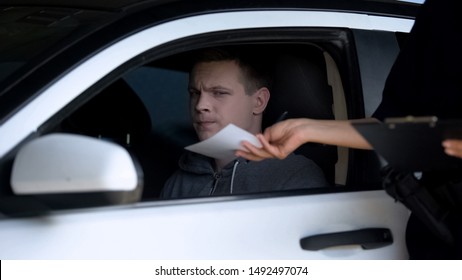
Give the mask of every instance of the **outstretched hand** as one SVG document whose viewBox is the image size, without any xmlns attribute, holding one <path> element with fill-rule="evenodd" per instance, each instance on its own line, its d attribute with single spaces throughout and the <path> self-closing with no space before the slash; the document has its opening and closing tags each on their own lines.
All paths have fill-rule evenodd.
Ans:
<svg viewBox="0 0 462 280">
<path fill-rule="evenodd" d="M 318 120 L 312 119 L 301 118 L 297 119 L 288 119 L 277 123 L 272 126 L 267 128 L 264 133 L 257 136 L 262 146 L 261 148 L 256 147 L 248 142 L 244 141 L 241 150 L 236 151 L 236 156 L 242 157 L 250 160 L 259 161 L 264 159 L 273 158 L 284 159 L 302 145 L 309 142 L 360 149 L 372 149 L 369 143 L 354 129 L 349 120 Z M 461 156 L 462 154 L 462 140 L 461 142 Z"/>
<path fill-rule="evenodd" d="M 453 139 L 449 139 L 444 141 L 443 142 L 443 146 L 445 150 L 445 153 L 451 156 L 462 158 L 462 140 Z"/>
<path fill-rule="evenodd" d="M 245 150 L 238 150 L 236 153 L 237 156 L 245 158 L 249 160 L 259 161 L 264 159 L 273 158 L 283 159 L 307 141 L 303 137 L 303 124 L 308 120 L 300 119 L 290 119 L 278 123 L 266 129 L 263 134 L 256 135 L 263 147 L 259 148 L 246 141 L 243 141 L 242 145 Z"/>
</svg>

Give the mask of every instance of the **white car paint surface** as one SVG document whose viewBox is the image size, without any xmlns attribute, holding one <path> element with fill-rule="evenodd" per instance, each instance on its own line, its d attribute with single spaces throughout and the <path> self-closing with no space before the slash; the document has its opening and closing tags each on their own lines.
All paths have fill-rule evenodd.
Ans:
<svg viewBox="0 0 462 280">
<path fill-rule="evenodd" d="M 405 248 L 405 225 L 394 217 L 408 218 L 408 210 L 396 202 L 382 191 L 371 191 L 358 193 L 344 193 L 287 197 L 178 205 L 174 207 L 140 205 L 124 208 L 105 209 L 100 211 L 78 211 L 53 215 L 41 218 L 6 220 L 1 222 L 0 239 L 0 259 L 30 258 L 35 259 L 245 259 L 408 259 L 406 250 L 396 251 L 396 248 Z M 391 229 L 394 241 L 393 245 L 365 251 L 358 246 L 335 247 L 317 251 L 302 250 L 299 243 L 301 238 L 316 234 L 353 230 L 371 227 L 385 227 Z M 4 242 L 22 240 L 15 246 L 7 246 Z M 321 208 L 324 213 L 316 213 Z"/>
</svg>

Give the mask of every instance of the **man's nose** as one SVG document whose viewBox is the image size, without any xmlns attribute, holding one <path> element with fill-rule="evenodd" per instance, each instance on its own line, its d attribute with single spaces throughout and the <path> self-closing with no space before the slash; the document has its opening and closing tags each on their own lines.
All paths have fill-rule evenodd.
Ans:
<svg viewBox="0 0 462 280">
<path fill-rule="evenodd" d="M 202 92 L 197 96 L 196 100 L 195 109 L 198 111 L 206 111 L 210 110 L 210 101 L 206 93 Z"/>
</svg>

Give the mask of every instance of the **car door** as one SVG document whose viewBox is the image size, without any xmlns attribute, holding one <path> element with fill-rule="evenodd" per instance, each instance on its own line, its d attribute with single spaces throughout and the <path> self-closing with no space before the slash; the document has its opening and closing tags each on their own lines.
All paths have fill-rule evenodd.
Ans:
<svg viewBox="0 0 462 280">
<path fill-rule="evenodd" d="M 19 217 L 5 217 L 0 220 L 0 259 L 132 259 L 365 259 L 406 259 L 405 229 L 409 211 L 390 197 L 378 186 L 356 174 L 366 174 L 359 163 L 366 165 L 370 154 L 364 157 L 361 152 L 348 151 L 347 171 L 336 180 L 338 186 L 331 189 L 301 192 L 296 191 L 171 200 L 149 199 L 109 206 L 87 207 L 64 207 L 39 216 Z M 156 61 L 169 52 L 179 54 L 186 43 L 199 45 L 227 33 L 227 40 L 245 31 L 252 31 L 255 37 L 259 37 L 259 30 L 287 32 L 303 28 L 335 28 L 359 30 L 355 38 L 360 38 L 363 30 L 380 30 L 384 32 L 409 31 L 413 21 L 349 13 L 335 13 L 287 10 L 267 11 L 235 11 L 211 13 L 169 20 L 127 35 L 103 49 L 99 50 L 48 86 L 33 100 L 19 109 L 0 126 L 0 156 L 4 158 L 15 153 L 31 134 L 52 133 L 49 127 L 78 106 L 71 105 L 92 97 L 92 93 L 122 77 L 129 81 L 134 69 L 140 69 L 142 61 Z M 353 112 L 347 110 L 342 117 L 361 117 L 372 107 L 364 107 Z M 359 104 L 356 98 L 362 95 L 361 89 L 343 97 L 346 105 L 350 103 Z M 373 78 L 383 83 L 386 71 Z M 345 74 L 361 70 L 362 60 L 356 70 L 344 70 Z M 79 197 L 67 194 L 66 198 L 73 202 Z M 363 86 L 372 79 L 362 76 Z M 14 195 L 19 204 L 24 196 Z M 153 146 L 154 155 L 162 152 Z M 360 83 L 344 87 L 362 87 Z M 244 40 L 252 40 L 249 34 Z"/>
</svg>

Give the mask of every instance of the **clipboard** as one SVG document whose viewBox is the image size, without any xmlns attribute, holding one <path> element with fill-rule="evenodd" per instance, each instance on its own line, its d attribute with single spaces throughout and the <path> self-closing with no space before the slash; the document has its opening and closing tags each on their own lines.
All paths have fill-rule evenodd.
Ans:
<svg viewBox="0 0 462 280">
<path fill-rule="evenodd" d="M 439 120 L 435 117 L 417 117 L 409 116 L 401 118 L 389 118 L 382 122 L 373 120 L 369 121 L 353 121 L 352 125 L 369 143 L 379 155 L 385 159 L 389 165 L 399 170 L 411 172 L 429 171 L 462 168 L 462 159 L 446 155 L 442 146 L 443 139 L 462 139 L 462 120 Z"/>
</svg>

